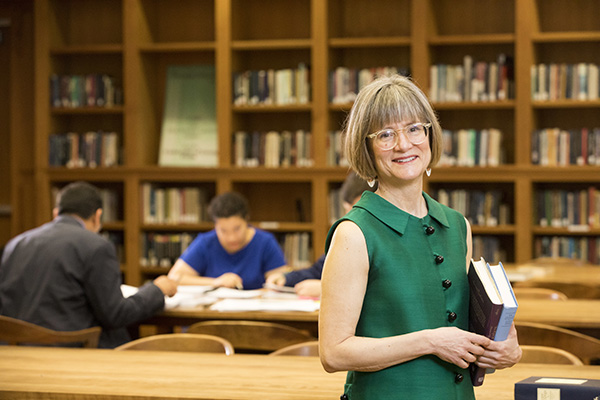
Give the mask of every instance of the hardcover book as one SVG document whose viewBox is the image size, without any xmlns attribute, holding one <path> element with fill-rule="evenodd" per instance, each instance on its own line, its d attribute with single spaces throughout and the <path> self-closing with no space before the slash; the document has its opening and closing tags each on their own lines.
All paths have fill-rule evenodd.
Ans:
<svg viewBox="0 0 600 400">
<path fill-rule="evenodd" d="M 477 261 L 471 260 L 468 276 L 470 289 L 469 330 L 497 341 L 506 340 L 518 306 L 512 288 L 501 263 L 491 266 L 482 258 Z M 480 386 L 484 380 L 486 369 L 478 367 L 474 362 L 469 367 L 473 386 Z"/>
<path fill-rule="evenodd" d="M 514 396 L 514 400 L 536 400 L 541 399 L 562 400 L 595 400 L 599 398 L 600 394 L 600 380 L 580 378 L 570 378 L 540 377 L 534 376 L 515 383 Z"/>
<path fill-rule="evenodd" d="M 167 73 L 166 94 L 162 126 L 159 159 L 159 166 L 200 167 L 216 167 L 218 163 L 218 146 L 215 95 L 215 70 L 213 65 L 173 65 L 168 67 Z"/>
</svg>

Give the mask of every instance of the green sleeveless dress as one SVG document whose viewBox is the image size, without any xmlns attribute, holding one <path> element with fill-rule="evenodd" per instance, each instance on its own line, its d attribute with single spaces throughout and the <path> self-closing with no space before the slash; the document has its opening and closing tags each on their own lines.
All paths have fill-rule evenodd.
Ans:
<svg viewBox="0 0 600 400">
<path fill-rule="evenodd" d="M 417 218 L 399 209 L 378 195 L 371 192 L 364 192 L 361 198 L 351 211 L 332 226 L 327 237 L 326 250 L 328 250 L 334 230 L 341 221 L 350 220 L 359 226 L 365 236 L 370 265 L 367 286 L 362 309 L 356 330 L 356 336 L 380 338 L 440 327 L 456 327 L 468 330 L 469 292 L 466 270 L 466 224 L 463 216 L 458 212 L 440 204 L 423 192 L 428 208 L 428 214 L 423 218 Z M 343 397 L 352 400 L 427 399 L 462 400 L 475 398 L 468 370 L 446 362 L 433 355 L 427 355 L 375 372 L 348 371 Z"/>
</svg>

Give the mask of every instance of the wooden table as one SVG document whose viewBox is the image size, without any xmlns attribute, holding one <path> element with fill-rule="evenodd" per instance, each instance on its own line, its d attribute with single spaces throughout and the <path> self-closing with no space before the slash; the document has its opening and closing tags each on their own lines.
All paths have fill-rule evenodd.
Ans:
<svg viewBox="0 0 600 400">
<path fill-rule="evenodd" d="M 564 301 L 542 300 L 528 300 L 519 300 L 519 308 L 516 315 L 516 320 L 543 323 L 562 327 L 577 330 L 600 338 L 600 300 L 571 299 Z M 239 319 L 280 322 L 307 330 L 317 337 L 318 333 L 318 312 L 300 312 L 296 311 L 282 312 L 265 311 L 249 312 L 225 312 L 213 311 L 202 307 L 183 309 L 176 308 L 162 312 L 143 323 L 161 326 L 160 332 L 167 332 L 172 331 L 174 326 L 185 326 L 202 320 L 232 320 Z"/>
<path fill-rule="evenodd" d="M 509 275 L 519 276 L 520 275 L 528 281 L 537 282 L 545 282 L 580 283 L 600 287 L 600 266 L 575 266 L 527 263 L 524 263 L 505 268 Z"/>
<path fill-rule="evenodd" d="M 16 347 L 0 347 L 0 399 L 51 399 L 118 400 L 167 399 L 291 400 L 330 400 L 339 398 L 345 379 L 345 372 L 329 374 L 323 370 L 318 357 L 308 357 L 252 355 L 238 354 L 231 356 L 203 353 L 183 353 L 81 349 Z M 594 379 L 600 379 L 600 366 L 570 366 L 523 364 L 487 375 L 483 386 L 476 388 L 477 400 L 513 400 L 514 383 L 530 376 L 572 377 Z"/>
</svg>

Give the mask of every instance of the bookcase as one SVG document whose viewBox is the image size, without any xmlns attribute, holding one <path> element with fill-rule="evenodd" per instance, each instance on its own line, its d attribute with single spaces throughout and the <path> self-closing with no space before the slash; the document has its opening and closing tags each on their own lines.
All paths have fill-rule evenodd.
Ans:
<svg viewBox="0 0 600 400">
<path fill-rule="evenodd" d="M 124 276 L 127 283 L 136 285 L 169 268 L 142 266 L 141 238 L 148 233 L 197 233 L 211 229 L 210 222 L 149 224 L 143 219 L 144 185 L 168 188 L 199 187 L 210 197 L 229 190 L 238 190 L 249 199 L 251 222 L 280 236 L 292 233 L 309 233 L 313 260 L 322 253 L 330 221 L 328 202 L 329 193 L 340 187 L 348 168 L 328 164 L 329 132 L 339 130 L 352 104 L 332 104 L 329 100 L 330 72 L 338 68 L 369 68 L 389 66 L 405 69 L 425 91 L 429 91 L 431 65 L 461 64 L 465 55 L 491 63 L 502 53 L 514 59 L 514 96 L 502 101 L 434 103 L 443 128 L 452 130 L 497 128 L 503 132 L 504 163 L 496 167 L 437 167 L 426 181 L 426 190 L 500 190 L 508 211 L 506 223 L 489 226 L 472 225 L 475 237 L 498 240 L 506 263 L 523 262 L 535 257 L 536 239 L 545 236 L 574 236 L 592 239 L 600 235 L 600 227 L 541 227 L 532 217 L 538 205 L 537 192 L 546 188 L 586 188 L 600 184 L 600 167 L 591 165 L 555 167 L 534 165 L 531 160 L 532 131 L 547 128 L 576 129 L 600 127 L 600 100 L 532 101 L 530 66 L 541 63 L 600 63 L 600 20 L 596 18 L 597 4 L 594 0 L 464 0 L 460 2 L 449 0 L 182 0 L 41 0 L 35 2 L 35 182 L 44 194 L 39 202 L 40 223 L 48 220 L 52 204 L 52 189 L 81 178 L 116 192 L 120 200 L 116 214 L 121 218 L 105 224 L 105 230 L 122 239 Z M 218 166 L 214 168 L 178 168 L 157 166 L 168 65 L 213 64 L 216 72 L 216 116 L 218 128 Z M 311 167 L 236 167 L 233 149 L 235 131 L 303 130 L 311 133 Z M 308 103 L 279 105 L 233 105 L 233 75 L 239 71 L 296 68 L 300 63 L 310 67 L 310 97 Z M 115 131 L 119 139 L 119 166 L 83 168 L 48 167 L 50 134 L 85 131 Z M 52 74 L 109 74 L 122 92 L 122 100 L 110 107 L 52 107 L 49 81 Z"/>
</svg>

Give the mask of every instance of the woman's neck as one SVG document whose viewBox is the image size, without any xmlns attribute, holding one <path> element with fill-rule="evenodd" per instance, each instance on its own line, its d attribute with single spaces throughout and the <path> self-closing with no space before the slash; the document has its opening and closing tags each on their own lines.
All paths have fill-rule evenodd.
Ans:
<svg viewBox="0 0 600 400">
<path fill-rule="evenodd" d="M 375 193 L 377 194 L 400 209 L 416 217 L 421 218 L 427 215 L 428 211 L 426 202 L 422 194 L 422 182 L 419 184 L 408 184 L 400 186 L 390 186 L 385 183 L 379 182 L 379 186 Z"/>
</svg>

